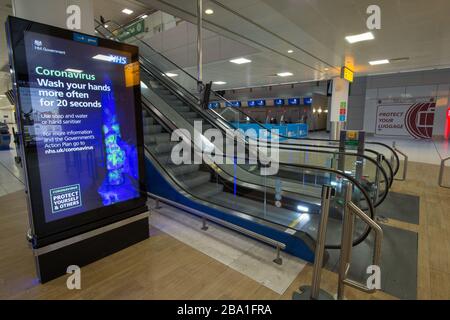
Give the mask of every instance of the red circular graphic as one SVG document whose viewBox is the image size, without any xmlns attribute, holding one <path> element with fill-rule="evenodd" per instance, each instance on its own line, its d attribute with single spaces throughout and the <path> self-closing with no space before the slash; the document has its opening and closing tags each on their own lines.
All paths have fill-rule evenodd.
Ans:
<svg viewBox="0 0 450 320">
<path fill-rule="evenodd" d="M 418 103 L 413 105 L 409 108 L 405 117 L 405 125 L 410 135 L 417 139 L 430 139 L 432 138 L 434 119 L 435 103 Z"/>
</svg>

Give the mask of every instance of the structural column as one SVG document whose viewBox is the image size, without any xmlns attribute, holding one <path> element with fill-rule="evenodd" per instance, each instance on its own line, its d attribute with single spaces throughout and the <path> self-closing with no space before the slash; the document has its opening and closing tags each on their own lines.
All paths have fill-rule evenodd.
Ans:
<svg viewBox="0 0 450 320">
<path fill-rule="evenodd" d="M 335 140 L 339 140 L 340 135 L 340 131 L 344 128 L 347 121 L 347 114 L 349 91 L 349 83 L 346 79 L 336 78 L 333 81 L 333 86 L 331 103 L 330 112 L 330 139 Z"/>
</svg>

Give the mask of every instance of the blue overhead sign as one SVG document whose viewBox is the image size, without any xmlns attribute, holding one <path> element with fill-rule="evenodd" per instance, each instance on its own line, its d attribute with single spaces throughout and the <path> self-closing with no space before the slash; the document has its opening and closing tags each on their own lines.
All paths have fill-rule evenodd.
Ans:
<svg viewBox="0 0 450 320">
<path fill-rule="evenodd" d="M 226 102 L 226 107 L 241 107 L 241 102 L 239 101 L 229 101 L 231 102 Z"/>
<path fill-rule="evenodd" d="M 285 99 L 275 99 L 274 101 L 274 105 L 277 106 L 283 106 L 285 103 Z"/>
<path fill-rule="evenodd" d="M 248 106 L 251 107 L 257 107 L 257 106 L 259 107 L 266 106 L 266 100 L 262 99 L 258 99 L 260 100 L 249 100 L 248 102 Z"/>
<path fill-rule="evenodd" d="M 312 104 L 312 98 L 310 97 L 308 98 L 304 98 L 303 100 L 303 104 L 309 106 L 313 105 Z"/>
<path fill-rule="evenodd" d="M 220 107 L 220 103 L 218 102 L 211 102 L 208 104 L 208 108 L 211 109 L 215 109 Z"/>
<path fill-rule="evenodd" d="M 300 99 L 298 98 L 292 98 L 288 99 L 288 104 L 291 105 L 299 105 L 300 103 Z"/>
</svg>

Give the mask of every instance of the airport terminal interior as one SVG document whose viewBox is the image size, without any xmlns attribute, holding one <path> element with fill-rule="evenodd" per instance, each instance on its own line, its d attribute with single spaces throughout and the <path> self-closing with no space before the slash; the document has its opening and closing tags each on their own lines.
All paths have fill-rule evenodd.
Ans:
<svg viewBox="0 0 450 320">
<path fill-rule="evenodd" d="M 0 299 L 165 300 L 303 300 L 450 300 L 450 29 L 448 0 L 85 0 L 0 0 Z"/>
</svg>

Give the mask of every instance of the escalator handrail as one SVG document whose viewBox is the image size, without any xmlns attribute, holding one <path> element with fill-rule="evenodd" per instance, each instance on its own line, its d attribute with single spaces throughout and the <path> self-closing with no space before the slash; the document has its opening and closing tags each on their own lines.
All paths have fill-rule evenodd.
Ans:
<svg viewBox="0 0 450 320">
<path fill-rule="evenodd" d="M 372 219 L 374 219 L 375 210 L 369 195 L 356 179 L 349 175 L 335 169 L 325 168 L 317 166 L 305 165 L 290 164 L 284 163 L 279 163 L 280 165 L 289 166 L 297 168 L 315 170 L 329 173 L 334 174 L 343 178 L 351 182 L 354 188 L 357 188 L 361 193 L 365 199 L 368 205 L 369 217 Z M 150 102 L 145 99 L 142 99 L 142 104 L 147 111 L 154 116 L 158 118 L 158 120 L 164 123 L 169 122 L 171 123 L 171 128 L 177 128 L 176 124 L 171 120 L 166 118 L 162 119 L 164 114 L 160 113 L 158 114 L 152 111 L 154 110 L 148 105 L 152 105 L 156 110 L 156 107 Z M 356 246 L 364 241 L 370 233 L 370 229 L 367 225 L 365 230 L 359 238 L 353 241 L 353 246 Z M 326 245 L 325 247 L 328 249 L 340 249 L 340 245 Z M 190 194 L 191 194 L 188 190 L 184 190 Z M 149 149 L 145 146 L 146 150 L 149 151 Z"/>
</svg>

